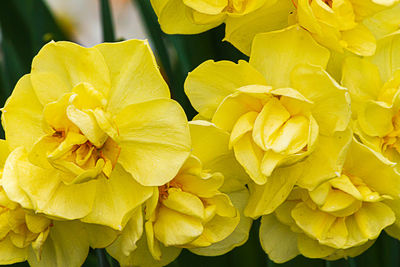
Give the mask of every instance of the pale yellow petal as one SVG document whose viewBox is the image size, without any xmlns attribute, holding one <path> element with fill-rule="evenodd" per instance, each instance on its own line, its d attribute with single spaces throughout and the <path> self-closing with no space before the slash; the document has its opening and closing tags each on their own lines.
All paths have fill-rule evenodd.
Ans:
<svg viewBox="0 0 400 267">
<path fill-rule="evenodd" d="M 165 207 L 161 206 L 158 211 L 158 216 L 157 220 L 154 225 L 154 231 L 156 238 L 166 246 L 172 246 L 183 245 L 191 242 L 201 235 L 203 231 L 203 226 L 200 220 L 196 218 L 176 212 Z"/>
<path fill-rule="evenodd" d="M 86 82 L 90 84 L 97 90 L 107 96 L 110 86 L 110 79 L 109 70 L 101 53 L 95 48 L 85 48 L 70 42 L 63 41 L 59 42 L 50 42 L 42 48 L 33 60 L 32 64 L 31 77 L 33 87 L 40 102 L 44 105 L 50 102 L 58 100 L 63 94 L 71 91 L 73 87 L 82 82 Z"/>
<path fill-rule="evenodd" d="M 2 111 L 2 124 L 4 128 L 7 141 L 11 149 L 14 149 L 19 146 L 24 146 L 28 149 L 30 149 L 39 137 L 45 134 L 42 128 L 42 117 L 43 107 L 40 103 L 35 93 L 31 83 L 31 75 L 24 75 L 18 82 L 10 97 L 8 99 Z M 24 126 L 24 131 L 21 131 L 21 126 Z"/>
<path fill-rule="evenodd" d="M 3 265 L 7 265 L 19 262 L 24 262 L 27 258 L 27 248 L 18 248 L 12 244 L 12 243 L 9 237 L 6 238 L 1 240 L 0 243 L 0 264 Z"/>
<path fill-rule="evenodd" d="M 203 116 L 208 119 L 211 119 L 217 108 L 224 98 L 235 91 L 236 89 L 246 85 L 256 84 L 265 85 L 266 82 L 262 75 L 254 69 L 251 65 L 246 62 L 241 60 L 236 64 L 229 61 L 221 61 L 215 62 L 210 60 L 205 62 L 204 62 L 191 72 L 188 75 L 185 82 L 185 91 L 195 109 Z"/>
<path fill-rule="evenodd" d="M 290 73 L 296 65 L 303 63 L 313 64 L 325 68 L 328 62 L 329 56 L 329 51 L 316 43 L 309 33 L 305 30 L 296 25 L 280 31 L 260 34 L 255 37 L 253 43 L 250 58 L 250 64 L 263 74 L 269 85 L 276 87 L 290 87 Z"/>
<path fill-rule="evenodd" d="M 290 227 L 279 222 L 273 214 L 262 217 L 261 221 L 260 232 L 260 242 L 263 249 L 268 255 L 269 259 L 270 259 L 276 263 L 283 263 L 292 259 L 298 255 L 299 251 L 297 247 L 297 233 L 291 231 Z"/>
<path fill-rule="evenodd" d="M 147 41 L 137 40 L 129 40 L 124 42 L 112 43 L 106 43 L 100 44 L 94 47 L 100 51 L 104 58 L 110 71 L 111 85 L 110 91 L 108 99 L 107 112 L 114 114 L 131 104 L 138 103 L 160 98 L 169 98 L 169 88 L 161 75 L 154 56 Z"/>
<path fill-rule="evenodd" d="M 131 213 L 134 209 L 143 203 L 151 196 L 153 191 L 151 187 L 145 187 L 136 182 L 131 175 L 127 172 L 117 163 L 112 173 L 110 178 L 99 177 L 96 182 L 96 195 L 91 212 L 82 219 L 83 222 L 100 224 L 111 227 L 116 230 L 122 230 L 128 220 Z"/>
<path fill-rule="evenodd" d="M 173 100 L 162 99 L 131 105 L 123 110 L 116 116 L 115 121 L 119 132 L 119 136 L 117 142 L 121 148 L 121 150 L 118 162 L 140 183 L 147 186 L 153 185 L 160 186 L 171 180 L 177 173 L 183 163 L 189 155 L 190 147 L 190 139 L 188 126 L 186 118 L 182 108 Z"/>
</svg>

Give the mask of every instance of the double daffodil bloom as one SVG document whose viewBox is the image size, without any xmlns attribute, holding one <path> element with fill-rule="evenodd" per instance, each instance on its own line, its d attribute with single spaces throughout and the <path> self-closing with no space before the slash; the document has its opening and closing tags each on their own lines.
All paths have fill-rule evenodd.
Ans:
<svg viewBox="0 0 400 267">
<path fill-rule="evenodd" d="M 201 116 L 212 121 L 218 127 L 230 133 L 229 146 L 234 149 L 235 156 L 254 182 L 251 186 L 264 189 L 263 185 L 272 183 L 281 190 L 278 194 L 264 194 L 264 198 L 275 198 L 278 202 L 283 201 L 295 183 L 311 190 L 340 169 L 339 165 L 344 148 L 351 138 L 347 130 L 350 117 L 350 107 L 347 91 L 336 83 L 324 70 L 329 57 L 329 52 L 315 42 L 305 30 L 296 26 L 284 30 L 258 35 L 255 40 L 249 63 L 241 61 L 237 64 L 226 61 L 217 62 L 207 61 L 190 73 L 185 83 L 185 90 L 191 102 Z M 293 168 L 302 173 L 299 179 L 289 179 L 285 173 L 277 169 L 302 161 Z M 288 191 L 286 195 L 281 193 L 286 190 Z"/>
<path fill-rule="evenodd" d="M 11 201 L 2 186 L 3 180 L 0 176 L 0 265 L 6 265 L 18 262 L 28 261 L 30 266 L 37 267 L 57 266 L 68 267 L 81 266 L 87 257 L 89 250 L 89 246 L 94 248 L 107 247 L 116 237 L 116 232 L 108 228 L 97 225 L 84 224 L 77 221 L 58 221 L 47 217 L 32 210 L 23 209 L 18 203 Z M 9 153 L 8 145 L 4 140 L 0 140 L 0 165 L 3 166 Z"/>
<path fill-rule="evenodd" d="M 226 20 L 226 32 L 225 39 L 230 42 L 241 51 L 247 54 L 250 52 L 252 40 L 257 33 L 280 29 L 289 25 L 297 23 L 311 33 L 314 38 L 321 44 L 328 48 L 338 52 L 342 52 L 346 50 L 358 55 L 366 56 L 370 56 L 374 54 L 376 46 L 375 38 L 371 30 L 363 24 L 363 20 L 393 6 L 399 0 L 392 0 L 388 1 L 382 0 L 281 0 L 270 6 L 264 6 L 256 11 L 239 18 L 230 18 Z M 378 20 L 369 24 L 375 28 L 386 22 Z"/>
<path fill-rule="evenodd" d="M 122 266 L 163 266 L 174 260 L 179 254 L 182 248 L 187 248 L 197 254 L 210 256 L 221 255 L 242 244 L 247 240 L 252 220 L 241 215 L 239 210 L 243 211 L 249 194 L 244 186 L 248 178 L 235 159 L 233 154 L 228 148 L 229 135 L 208 122 L 204 121 L 194 121 L 190 125 L 193 147 L 193 153 L 183 165 L 175 178 L 164 185 L 155 188 L 152 198 L 147 201 L 143 211 L 139 208 L 132 217 L 122 234 L 113 245 L 108 248 L 108 252 L 119 261 Z M 221 192 L 220 190 L 230 193 L 229 195 Z"/>
<path fill-rule="evenodd" d="M 44 46 L 33 60 L 31 73 L 21 78 L 3 109 L 2 121 L 7 139 L 12 150 L 4 170 L 3 185 L 11 200 L 19 203 L 22 207 L 56 217 L 70 220 L 79 219 L 84 222 L 106 225 L 121 231 L 132 211 L 152 195 L 152 186 L 163 185 L 171 180 L 189 155 L 190 147 L 190 137 L 186 117 L 181 107 L 174 101 L 170 99 L 169 90 L 159 71 L 152 53 L 146 41 L 131 40 L 124 42 L 98 45 L 92 48 L 85 48 L 69 42 L 51 42 Z"/>
<path fill-rule="evenodd" d="M 343 68 L 343 73 L 342 82 L 349 90 L 352 100 L 352 104 L 355 122 L 355 133 L 362 141 L 366 145 L 381 153 L 391 161 L 400 163 L 400 100 L 399 96 L 400 88 L 400 57 L 399 53 L 400 45 L 400 34 L 395 34 L 382 39 L 378 43 L 377 53 L 372 57 L 362 59 L 353 57 L 346 58 Z"/>
<path fill-rule="evenodd" d="M 357 141 L 353 140 L 348 150 L 342 171 L 334 178 L 320 185 L 312 191 L 299 188 L 294 188 L 287 200 L 272 213 L 262 217 L 260 231 L 260 240 L 263 248 L 272 260 L 279 263 L 285 262 L 300 254 L 310 258 L 324 258 L 330 260 L 334 260 L 344 257 L 354 257 L 360 254 L 370 246 L 383 230 L 395 222 L 398 208 L 398 202 L 400 191 L 400 175 L 393 169 L 393 164 Z"/>
<path fill-rule="evenodd" d="M 263 6 L 273 5 L 278 0 L 219 0 L 215 1 L 211 0 L 169 0 L 165 1 L 159 0 L 150 0 L 163 31 L 169 34 L 193 34 L 203 32 L 219 25 L 225 21 L 228 17 L 240 17 L 252 12 Z"/>
</svg>

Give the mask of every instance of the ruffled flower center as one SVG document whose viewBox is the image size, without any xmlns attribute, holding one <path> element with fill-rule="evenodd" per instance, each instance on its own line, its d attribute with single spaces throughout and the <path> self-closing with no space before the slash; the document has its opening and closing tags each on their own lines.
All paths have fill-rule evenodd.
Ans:
<svg viewBox="0 0 400 267">
<path fill-rule="evenodd" d="M 104 111 L 107 101 L 103 95 L 89 84 L 85 83 L 81 83 L 74 88 L 71 93 L 66 93 L 57 101 L 47 104 L 44 109 L 44 124 L 45 129 L 48 134 L 40 139 L 35 145 L 31 154 L 34 163 L 45 165 L 49 163 L 54 167 L 71 174 L 70 176 L 66 176 L 64 182 L 68 184 L 85 182 L 102 174 L 109 178 L 119 156 L 120 149 L 116 142 L 103 130 L 109 125 L 111 120 L 107 117 Z"/>
<path fill-rule="evenodd" d="M 399 111 L 393 116 L 392 120 L 393 130 L 383 138 L 382 143 L 382 150 L 385 154 L 389 155 L 389 159 L 392 160 L 394 159 L 390 156 L 389 150 L 395 149 L 399 154 L 400 152 L 400 111 Z"/>
</svg>

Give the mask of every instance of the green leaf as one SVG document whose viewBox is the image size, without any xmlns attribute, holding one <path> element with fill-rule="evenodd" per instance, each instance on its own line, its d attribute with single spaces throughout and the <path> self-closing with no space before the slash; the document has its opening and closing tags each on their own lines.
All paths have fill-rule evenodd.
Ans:
<svg viewBox="0 0 400 267">
<path fill-rule="evenodd" d="M 103 41 L 106 42 L 114 42 L 115 38 L 113 22 L 111 8 L 110 4 L 108 0 L 100 0 L 101 14 L 102 23 Z"/>
</svg>

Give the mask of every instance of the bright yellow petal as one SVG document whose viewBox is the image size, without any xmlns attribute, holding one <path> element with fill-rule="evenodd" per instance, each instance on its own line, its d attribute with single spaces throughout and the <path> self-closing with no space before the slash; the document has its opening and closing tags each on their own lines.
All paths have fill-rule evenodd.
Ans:
<svg viewBox="0 0 400 267">
<path fill-rule="evenodd" d="M 217 26 L 222 23 L 224 16 L 220 17 L 215 21 L 209 24 L 196 24 L 190 16 L 192 11 L 189 7 L 184 4 L 182 0 L 152 0 L 151 2 L 154 9 L 158 15 L 158 20 L 160 24 L 161 28 L 165 33 L 172 34 L 194 34 L 206 31 Z M 172 17 L 171 14 L 175 14 Z"/>
<path fill-rule="evenodd" d="M 269 214 L 273 212 L 277 207 L 284 202 L 292 190 L 298 178 L 300 177 L 301 171 L 293 166 L 289 167 L 277 169 L 268 179 L 264 185 L 258 185 L 251 183 L 248 185 L 250 189 L 250 197 L 247 205 L 245 209 L 244 214 L 249 217 L 256 218 L 260 216 Z"/>
<path fill-rule="evenodd" d="M 91 212 L 81 220 L 88 223 L 93 223 L 105 225 L 117 230 L 122 230 L 129 218 L 131 211 L 146 201 L 151 196 L 153 191 L 151 187 L 145 187 L 136 182 L 128 172 L 126 172 L 118 163 L 112 173 L 110 178 L 99 177 L 96 182 L 96 195 Z M 107 217 L 103 215 L 107 213 Z"/>
<path fill-rule="evenodd" d="M 392 34 L 385 37 L 378 41 L 375 55 L 371 58 L 373 63 L 377 65 L 380 71 L 382 80 L 387 82 L 391 78 L 396 70 L 400 68 L 400 33 L 395 33 L 397 34 Z"/>
<path fill-rule="evenodd" d="M 120 135 L 116 141 L 121 148 L 121 150 L 118 162 L 140 183 L 147 186 L 159 186 L 164 184 L 173 179 L 184 162 L 189 155 L 190 147 L 190 138 L 187 120 L 182 108 L 173 100 L 162 99 L 131 105 L 123 110 L 116 116 L 115 121 Z"/>
<path fill-rule="evenodd" d="M 4 187 L 11 199 L 19 203 L 26 208 L 34 209 L 38 212 L 42 212 L 52 216 L 68 219 L 74 219 L 81 218 L 86 215 L 91 211 L 96 191 L 95 180 L 81 184 L 65 185 L 62 181 L 62 177 L 64 173 L 55 169 L 44 169 L 33 165 L 28 161 L 26 153 L 21 147 L 13 151 L 7 161 L 4 170 L 2 182 Z M 20 189 L 23 194 L 15 192 Z"/>
<path fill-rule="evenodd" d="M 322 245 L 316 240 L 314 240 L 303 234 L 302 234 L 298 236 L 298 248 L 300 253 L 306 257 L 311 258 L 324 258 L 334 253 L 335 249 L 331 247 Z"/>
<path fill-rule="evenodd" d="M 191 242 L 201 235 L 203 231 L 203 226 L 200 220 L 196 218 L 176 212 L 165 207 L 161 206 L 158 211 L 158 217 L 154 225 L 154 231 L 156 238 L 166 246 L 172 246 L 183 245 Z"/>
<path fill-rule="evenodd" d="M 3 265 L 7 265 L 19 262 L 22 262 L 26 260 L 27 256 L 27 248 L 18 248 L 12 244 L 12 243 L 9 237 L 6 238 L 1 240 L 0 243 L 0 264 Z"/>
<path fill-rule="evenodd" d="M 270 259 L 276 263 L 283 263 L 292 259 L 297 256 L 299 252 L 297 248 L 297 234 L 292 231 L 289 226 L 285 225 L 278 221 L 274 215 L 263 216 L 261 220 L 260 233 L 260 242 L 263 249 L 268 255 L 269 259 Z"/>
<path fill-rule="evenodd" d="M 376 40 L 372 33 L 371 33 L 367 27 L 360 23 L 354 28 L 350 30 L 344 31 L 342 33 L 342 42 L 345 48 L 355 54 L 362 56 L 371 56 L 375 54 L 376 48 Z"/>
<path fill-rule="evenodd" d="M 203 220 L 204 214 L 204 207 L 202 202 L 200 198 L 195 195 L 191 194 L 192 193 L 185 192 L 176 188 L 170 188 L 168 191 L 168 199 L 163 200 L 162 204 L 166 207 L 175 211 L 186 215 L 195 217 Z"/>
<path fill-rule="evenodd" d="M 343 132 L 338 132 L 332 137 L 319 136 L 315 149 L 304 161 L 297 164 L 297 167 L 304 171 L 301 174 L 297 183 L 301 187 L 312 190 L 325 181 L 337 176 L 340 175 L 343 165 L 347 155 L 347 151 L 352 141 L 352 133 L 349 129 Z"/>
<path fill-rule="evenodd" d="M 344 167 L 346 172 L 361 178 L 365 184 L 380 194 L 384 195 L 388 195 L 396 197 L 400 194 L 400 175 L 393 169 L 393 163 L 387 161 L 380 155 L 363 145 L 354 140 L 351 145 Z M 375 178 L 379 176 L 379 180 Z"/>
<path fill-rule="evenodd" d="M 288 14 L 295 10 L 295 7 L 290 0 L 280 0 L 271 5 L 265 4 L 257 10 L 246 15 L 238 17 L 228 17 L 225 22 L 226 26 L 225 39 L 232 44 L 242 52 L 248 56 L 250 53 L 252 40 L 257 33 L 263 33 L 272 31 L 282 29 L 288 26 Z"/>
<path fill-rule="evenodd" d="M 42 48 L 32 62 L 31 81 L 36 94 L 40 102 L 44 105 L 50 102 L 58 100 L 63 94 L 71 91 L 74 86 L 82 82 L 86 82 L 90 84 L 97 90 L 101 92 L 107 97 L 110 86 L 110 77 L 108 68 L 104 59 L 100 52 L 95 48 L 85 48 L 70 42 L 62 41 L 60 42 L 50 42 Z"/>
<path fill-rule="evenodd" d="M 329 51 L 317 44 L 308 32 L 298 26 L 293 26 L 283 30 L 267 33 L 260 34 L 255 37 L 253 43 L 250 58 L 250 64 L 254 66 L 257 70 L 263 74 L 269 85 L 276 87 L 290 87 L 290 74 L 295 66 L 302 63 L 306 63 L 320 66 L 324 69 L 328 63 L 329 55 Z"/>
<path fill-rule="evenodd" d="M 102 54 L 110 71 L 111 83 L 110 93 L 108 99 L 107 112 L 114 114 L 131 104 L 138 103 L 160 98 L 169 98 L 169 88 L 161 75 L 155 59 L 147 41 L 135 40 L 129 40 L 124 42 L 112 43 L 105 43 L 95 46 Z"/>
<path fill-rule="evenodd" d="M 195 109 L 203 116 L 208 119 L 211 119 L 217 108 L 224 98 L 235 91 L 236 89 L 246 85 L 256 84 L 265 85 L 266 82 L 262 75 L 254 69 L 251 65 L 246 62 L 241 60 L 236 64 L 229 61 L 223 61 L 215 62 L 210 60 L 205 62 L 204 62 L 191 72 L 188 75 L 185 82 L 185 91 Z"/>
<path fill-rule="evenodd" d="M 380 90 L 382 86 L 382 82 L 380 76 L 378 67 L 369 61 L 365 59 L 361 59 L 357 57 L 348 57 L 344 60 L 343 67 L 342 84 L 348 89 L 353 101 L 354 100 L 359 101 L 372 100 L 376 100 L 378 96 Z"/>
<path fill-rule="evenodd" d="M 2 112 L 2 124 L 5 131 L 7 142 L 9 143 L 10 149 L 14 149 L 19 146 L 24 146 L 28 149 L 30 149 L 39 137 L 45 134 L 42 128 L 42 117 L 43 107 L 40 103 L 33 89 L 31 82 L 31 75 L 24 75 L 18 82 L 13 92 L 7 101 Z M 21 131 L 21 126 L 24 126 L 24 131 Z"/>
<path fill-rule="evenodd" d="M 253 142 L 252 138 L 251 133 L 248 133 L 244 136 L 235 144 L 234 149 L 235 156 L 238 161 L 243 167 L 252 180 L 258 184 L 263 184 L 267 181 L 267 177 L 261 173 L 260 165 L 262 160 L 263 155 L 263 151 Z"/>
<path fill-rule="evenodd" d="M 330 77 L 328 73 L 318 66 L 300 65 L 295 67 L 291 75 L 292 86 L 308 99 L 314 102 L 312 109 L 312 113 L 317 122 L 321 133 L 327 135 L 331 135 L 338 131 L 344 131 L 348 126 L 351 117 L 350 108 L 350 99 L 346 89 L 342 87 Z"/>
<path fill-rule="evenodd" d="M 217 256 L 222 255 L 228 252 L 234 248 L 240 246 L 246 242 L 248 238 L 250 228 L 252 223 L 252 219 L 244 216 L 243 211 L 247 202 L 249 196 L 248 189 L 237 191 L 229 194 L 230 199 L 231 199 L 233 204 L 240 212 L 240 221 L 233 233 L 223 240 L 216 243 L 214 243 L 207 247 L 201 248 L 193 248 L 189 250 L 196 254 L 204 256 Z"/>
<path fill-rule="evenodd" d="M 392 8 L 384 10 L 364 20 L 363 22 L 371 31 L 377 39 L 379 39 L 385 36 L 398 30 L 400 23 L 400 16 L 398 16 L 400 9 L 400 4 L 395 4 Z"/>
</svg>

